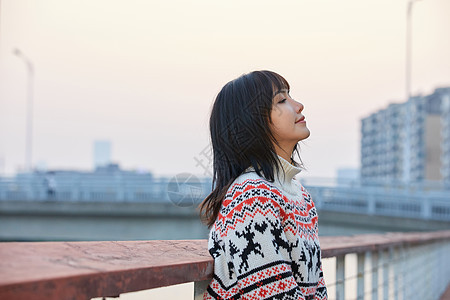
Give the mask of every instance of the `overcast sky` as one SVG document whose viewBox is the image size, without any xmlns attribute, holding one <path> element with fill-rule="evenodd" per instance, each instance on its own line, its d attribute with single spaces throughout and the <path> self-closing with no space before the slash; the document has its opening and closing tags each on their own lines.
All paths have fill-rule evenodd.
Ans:
<svg viewBox="0 0 450 300">
<path fill-rule="evenodd" d="M 334 177 L 338 167 L 358 168 L 360 163 L 360 119 L 392 102 L 403 102 L 405 98 L 405 64 L 406 0 L 352 0 L 238 1 L 192 0 L 188 1 L 36 0 L 1 0 L 0 19 L 0 173 L 12 173 L 25 166 L 26 83 L 27 75 L 24 62 L 11 52 L 18 47 L 33 63 L 35 68 L 33 126 L 33 164 L 49 168 L 90 170 L 93 164 L 93 141 L 97 139 L 111 140 L 112 158 L 124 168 L 154 171 L 157 176 L 188 172 L 201 175 L 205 172 L 194 160 L 209 145 L 208 121 L 211 105 L 217 93 L 226 82 L 252 70 L 267 69 L 278 72 L 291 83 L 291 95 L 305 105 L 304 113 L 312 136 L 301 145 L 302 158 L 308 170 L 302 176 L 319 177 Z M 430 94 L 436 87 L 450 86 L 450 0 L 424 0 L 414 3 L 413 22 L 412 93 Z"/>
</svg>

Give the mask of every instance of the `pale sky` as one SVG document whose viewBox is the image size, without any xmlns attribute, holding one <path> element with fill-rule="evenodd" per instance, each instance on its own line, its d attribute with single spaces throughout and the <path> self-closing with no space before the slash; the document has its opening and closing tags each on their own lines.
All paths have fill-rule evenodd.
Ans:
<svg viewBox="0 0 450 300">
<path fill-rule="evenodd" d="M 124 168 L 150 170 L 157 176 L 187 172 L 201 175 L 205 172 L 194 160 L 209 143 L 208 121 L 211 105 L 220 88 L 228 81 L 253 70 L 268 69 L 282 74 L 291 84 L 291 95 L 305 105 L 304 114 L 312 134 L 301 146 L 301 156 L 308 170 L 303 177 L 334 177 L 338 168 L 357 168 L 360 164 L 360 119 L 392 102 L 403 102 L 405 98 L 405 64 L 406 0 L 354 0 L 236 1 L 192 0 L 188 1 L 36 0 L 0 0 L 0 174 L 15 172 L 25 166 L 26 83 L 27 75 L 24 62 L 11 53 L 17 47 L 32 60 L 35 68 L 33 126 L 33 163 L 52 169 L 91 169 L 93 164 L 93 141 L 100 139 L 112 142 L 112 159 Z M 414 4 L 413 21 L 412 93 L 430 94 L 436 87 L 450 86 L 450 0 L 422 0 Z"/>
</svg>

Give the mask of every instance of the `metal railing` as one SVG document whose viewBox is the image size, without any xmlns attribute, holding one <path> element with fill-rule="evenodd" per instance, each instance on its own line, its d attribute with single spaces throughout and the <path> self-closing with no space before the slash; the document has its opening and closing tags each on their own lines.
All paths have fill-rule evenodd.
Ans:
<svg viewBox="0 0 450 300">
<path fill-rule="evenodd" d="M 320 187 L 314 186 L 308 188 L 317 207 L 322 210 L 348 212 L 371 215 L 379 215 L 397 217 L 416 218 L 428 220 L 446 221 L 450 221 L 450 191 L 428 191 L 422 190 L 408 191 L 390 188 L 372 187 Z"/>
<path fill-rule="evenodd" d="M 361 186 L 361 182 L 355 182 L 334 186 L 319 186 L 320 182 L 301 179 L 312 196 L 317 207 L 322 210 L 347 212 L 362 214 L 424 219 L 425 220 L 450 221 L 450 191 L 438 186 L 427 183 L 413 185 L 387 184 L 376 183 Z M 57 185 L 50 195 L 48 188 L 44 185 L 44 176 L 31 175 L 16 179 L 11 179 L 0 178 L 0 200 L 51 201 L 68 201 L 117 202 L 166 202 L 171 201 L 169 193 L 178 191 L 178 186 L 173 186 L 172 179 L 164 178 L 155 179 L 148 177 L 112 175 L 72 176 L 58 178 Z M 211 179 L 207 178 L 198 179 L 180 183 L 180 187 L 188 185 L 190 189 L 186 189 L 180 193 L 192 193 L 187 196 L 192 204 L 199 203 L 211 191 Z"/>
<path fill-rule="evenodd" d="M 331 264 L 324 262 L 324 273 L 330 272 L 333 279 L 327 285 L 330 300 L 335 299 L 395 299 L 439 299 L 450 282 L 450 242 L 449 237 L 433 240 L 431 236 L 437 237 L 440 233 L 407 234 L 400 233 L 380 235 L 368 235 L 345 238 L 349 247 L 343 247 L 342 252 L 331 258 Z M 359 240 L 359 244 L 355 248 L 349 245 Z"/>
<path fill-rule="evenodd" d="M 168 193 L 171 189 L 171 180 L 167 178 L 159 178 L 155 179 L 135 176 L 131 177 L 127 176 L 121 176 L 106 175 L 102 176 L 72 176 L 59 178 L 55 181 L 55 185 L 50 193 L 49 187 L 45 183 L 45 178 L 42 176 L 30 176 L 18 179 L 10 178 L 0 178 L 0 200 L 50 201 L 73 201 L 80 202 L 84 201 L 99 202 L 167 202 L 169 199 Z M 195 178 L 195 182 L 187 182 L 200 191 L 200 192 L 190 195 L 200 202 L 211 188 L 211 180 L 207 178 L 199 179 Z"/>
<path fill-rule="evenodd" d="M 88 299 L 105 296 L 116 297 L 123 293 L 191 282 L 195 282 L 194 293 L 189 298 L 200 299 L 213 273 L 213 261 L 207 250 L 207 240 L 189 240 L 187 241 L 139 241 L 117 242 L 58 242 L 36 243 L 0 243 L 0 299 L 46 299 Z M 450 281 L 450 230 L 424 233 L 394 233 L 379 235 L 364 235 L 337 237 L 324 237 L 320 239 L 324 261 L 328 258 L 334 259 L 333 264 L 324 264 L 323 269 L 330 299 L 378 299 L 381 294 L 383 299 L 439 299 Z M 355 272 L 348 272 L 350 263 L 349 255 L 356 255 Z M 352 285 L 352 280 L 357 282 Z"/>
</svg>

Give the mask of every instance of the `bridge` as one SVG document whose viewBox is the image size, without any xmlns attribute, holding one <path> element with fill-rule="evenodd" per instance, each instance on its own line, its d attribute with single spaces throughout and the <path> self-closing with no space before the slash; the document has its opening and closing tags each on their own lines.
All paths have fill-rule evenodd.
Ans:
<svg viewBox="0 0 450 300">
<path fill-rule="evenodd" d="M 207 237 L 207 229 L 200 223 L 196 207 L 208 192 L 212 182 L 208 179 L 199 179 L 187 174 L 177 177 L 155 179 L 149 176 L 129 176 L 107 174 L 102 176 L 59 176 L 56 189 L 50 194 L 41 174 L 28 175 L 15 178 L 0 178 L 0 240 L 11 241 L 82 240 L 120 240 L 199 239 Z M 307 182 L 303 183 L 311 194 L 319 212 L 320 236 L 361 234 L 370 233 L 442 230 L 450 228 L 450 190 L 446 190 L 441 187 L 416 185 L 406 186 L 348 184 L 335 186 L 319 186 Z"/>
<path fill-rule="evenodd" d="M 210 188 L 211 182 L 184 175 L 170 179 L 133 180 L 118 176 L 103 181 L 78 179 L 77 183 L 59 178 L 57 188 L 50 193 L 40 178 L 31 176 L 12 179 L 0 178 L 0 240 L 9 241 L 0 245 L 0 298 L 28 299 L 43 294 L 42 299 L 88 299 L 92 297 L 117 296 L 123 293 L 195 281 L 192 298 L 198 299 L 211 275 L 211 259 L 206 252 L 206 240 L 208 230 L 200 223 L 196 206 Z M 439 299 L 449 282 L 450 263 L 448 256 L 450 241 L 450 231 L 435 231 L 450 229 L 450 193 L 446 189 L 424 186 L 394 186 L 350 184 L 337 186 L 317 185 L 304 182 L 319 210 L 320 234 L 324 260 L 324 269 L 331 299 L 378 299 L 378 295 L 383 295 L 383 299 L 410 299 L 420 295 L 419 299 Z M 11 241 L 81 241 L 92 240 L 97 242 L 71 242 L 27 243 Z M 133 257 L 143 258 L 148 262 L 142 265 L 142 260 L 134 261 Z M 124 242 L 107 242 L 118 239 Z"/>
</svg>

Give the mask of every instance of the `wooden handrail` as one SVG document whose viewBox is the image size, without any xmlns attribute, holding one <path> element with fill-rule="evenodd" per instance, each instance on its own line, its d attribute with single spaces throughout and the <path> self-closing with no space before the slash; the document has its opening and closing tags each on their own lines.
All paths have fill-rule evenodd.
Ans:
<svg viewBox="0 0 450 300">
<path fill-rule="evenodd" d="M 0 243 L 0 299 L 34 299 L 38 300 L 67 299 L 88 299 L 101 296 L 117 296 L 122 293 L 172 285 L 195 281 L 203 281 L 211 278 L 213 271 L 213 261 L 207 250 L 207 240 L 165 240 L 163 241 L 131 241 L 115 242 L 111 241 L 93 242 L 22 242 Z M 450 230 L 433 232 L 375 234 L 338 237 L 320 237 L 323 258 L 352 253 L 380 250 L 394 246 L 411 246 L 450 239 Z"/>
<path fill-rule="evenodd" d="M 135 241 L 115 242 L 111 241 L 93 242 L 24 242 L 0 243 L 0 299 L 33 299 L 37 300 L 68 299 L 88 299 L 101 296 L 117 296 L 122 293 L 209 279 L 213 271 L 213 262 L 207 250 L 207 240 L 167 240 L 165 241 Z"/>
<path fill-rule="evenodd" d="M 344 255 L 350 253 L 363 253 L 369 251 L 376 251 L 390 248 L 391 247 L 412 246 L 439 241 L 450 240 L 450 230 L 446 230 L 444 231 L 422 232 L 408 232 L 410 233 L 401 232 L 381 234 L 364 234 L 352 236 L 332 236 L 320 238 L 323 258 L 332 257 L 340 255 Z"/>
</svg>

